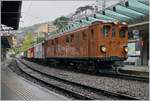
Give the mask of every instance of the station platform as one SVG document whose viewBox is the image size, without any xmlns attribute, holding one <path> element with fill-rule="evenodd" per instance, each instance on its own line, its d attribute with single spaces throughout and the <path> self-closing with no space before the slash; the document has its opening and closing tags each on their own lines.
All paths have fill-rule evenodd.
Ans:
<svg viewBox="0 0 150 101">
<path fill-rule="evenodd" d="M 4 64 L 2 65 L 1 78 L 2 76 L 1 81 L 2 81 L 1 84 L 1 99 L 4 100 L 69 100 L 69 99 L 61 95 L 57 94 L 56 93 L 49 90 L 34 83 L 30 81 L 29 81 L 22 77 L 18 75 L 13 72 L 7 67 L 9 65 L 7 65 L 8 63 L 9 61 L 6 62 L 7 64 Z"/>
<path fill-rule="evenodd" d="M 121 69 L 126 70 L 135 71 L 139 72 L 137 71 L 144 72 L 149 72 L 149 70 L 148 66 L 133 66 L 127 65 Z"/>
<path fill-rule="evenodd" d="M 147 76 L 149 76 L 149 67 L 147 66 L 133 66 L 127 65 L 124 67 L 120 68 L 120 71 L 123 72 L 134 74 L 139 74 Z"/>
</svg>

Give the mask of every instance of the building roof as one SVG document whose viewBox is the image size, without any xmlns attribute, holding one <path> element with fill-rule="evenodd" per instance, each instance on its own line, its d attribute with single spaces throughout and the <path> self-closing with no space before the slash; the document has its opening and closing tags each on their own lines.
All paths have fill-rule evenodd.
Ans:
<svg viewBox="0 0 150 101">
<path fill-rule="evenodd" d="M 8 26 L 8 27 L 12 27 L 14 30 L 18 29 L 19 25 L 20 17 L 21 13 L 21 9 L 22 1 L 1 1 L 1 23 Z"/>
<path fill-rule="evenodd" d="M 70 28 L 69 29 L 72 29 L 81 27 L 81 26 L 90 24 L 96 21 L 110 21 L 114 22 L 116 21 L 121 22 L 125 22 L 129 24 L 129 25 L 132 24 L 140 23 L 145 21 L 149 21 L 149 0 L 125 0 L 127 1 L 122 1 L 110 7 L 106 8 L 105 9 L 101 11 L 97 11 L 95 14 L 91 15 L 86 18 L 84 18 L 79 21 L 74 22 L 65 27 L 63 30 L 64 31 L 68 30 L 68 27 Z M 70 27 L 69 26 L 72 26 L 73 23 L 73 27 L 74 28 Z"/>
</svg>

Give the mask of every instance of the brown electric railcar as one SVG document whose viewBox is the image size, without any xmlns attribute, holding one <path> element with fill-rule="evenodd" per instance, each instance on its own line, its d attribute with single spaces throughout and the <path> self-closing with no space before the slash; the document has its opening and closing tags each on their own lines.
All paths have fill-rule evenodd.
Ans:
<svg viewBox="0 0 150 101">
<path fill-rule="evenodd" d="M 45 55 L 47 61 L 54 60 L 58 61 L 57 60 L 65 62 L 82 61 L 82 62 L 85 61 L 87 62 L 92 61 L 96 62 L 99 61 L 99 63 L 104 62 L 109 63 L 107 62 L 122 61 L 126 59 L 127 59 L 127 54 L 128 48 L 127 50 L 128 34 L 128 30 L 127 32 L 128 27 L 127 24 L 108 22 L 97 21 L 91 24 L 91 25 L 74 30 L 69 32 L 63 33 L 60 35 L 54 38 L 52 38 L 48 40 L 44 43 Z"/>
</svg>

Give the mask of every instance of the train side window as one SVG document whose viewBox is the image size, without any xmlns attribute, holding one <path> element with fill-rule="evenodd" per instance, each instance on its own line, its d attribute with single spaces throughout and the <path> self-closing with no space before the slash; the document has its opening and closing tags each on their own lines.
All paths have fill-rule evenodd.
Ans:
<svg viewBox="0 0 150 101">
<path fill-rule="evenodd" d="M 76 36 L 76 42 L 80 42 L 80 33 L 77 33 Z"/>
<path fill-rule="evenodd" d="M 116 33 L 115 28 L 116 27 L 113 27 L 112 30 L 112 37 L 115 37 L 115 31 Z"/>
<path fill-rule="evenodd" d="M 73 33 L 70 37 L 70 42 L 72 42 L 74 38 L 74 37 Z"/>
<path fill-rule="evenodd" d="M 84 41 L 86 39 L 86 35 L 83 31 L 82 36 Z"/>
<path fill-rule="evenodd" d="M 69 36 L 66 36 L 66 42 L 69 43 Z"/>
<path fill-rule="evenodd" d="M 53 41 L 52 39 L 51 44 L 54 45 L 54 40 Z"/>
<path fill-rule="evenodd" d="M 94 38 L 94 31 L 95 30 L 91 29 L 91 37 Z"/>
<path fill-rule="evenodd" d="M 58 44 L 58 39 L 55 39 L 55 44 Z"/>
<path fill-rule="evenodd" d="M 126 31 L 127 33 L 127 28 L 122 27 L 119 32 L 120 36 L 121 37 L 125 37 Z"/>
<path fill-rule="evenodd" d="M 110 29 L 110 25 L 104 25 L 102 29 L 102 32 L 105 37 L 109 37 L 108 36 Z"/>
</svg>

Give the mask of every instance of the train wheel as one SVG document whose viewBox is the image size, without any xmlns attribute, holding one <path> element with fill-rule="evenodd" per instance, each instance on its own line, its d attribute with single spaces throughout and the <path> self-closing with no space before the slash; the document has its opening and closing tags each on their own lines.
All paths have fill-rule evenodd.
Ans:
<svg viewBox="0 0 150 101">
<path fill-rule="evenodd" d="M 78 64 L 74 62 L 71 62 L 69 65 L 71 70 L 77 70 Z"/>
<path fill-rule="evenodd" d="M 95 68 L 97 68 L 95 64 L 96 63 L 90 63 L 88 66 L 88 72 L 93 73 L 91 74 L 96 74 L 97 73 L 97 69 Z"/>
<path fill-rule="evenodd" d="M 85 72 L 89 69 L 88 68 L 86 64 L 86 62 L 80 62 L 77 67 L 77 70 L 80 72 Z"/>
<path fill-rule="evenodd" d="M 77 71 L 81 72 L 82 70 L 82 64 L 80 62 L 77 66 Z"/>
</svg>

